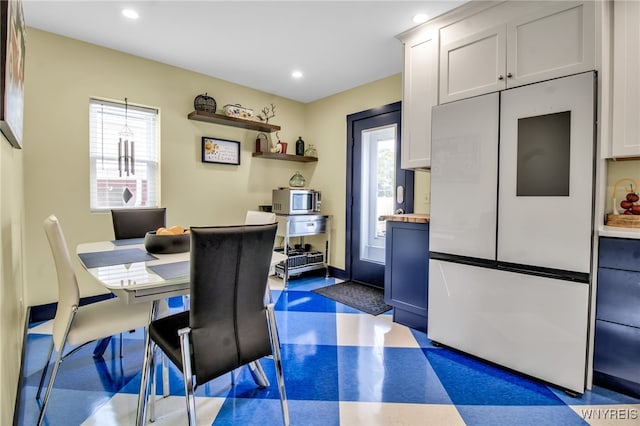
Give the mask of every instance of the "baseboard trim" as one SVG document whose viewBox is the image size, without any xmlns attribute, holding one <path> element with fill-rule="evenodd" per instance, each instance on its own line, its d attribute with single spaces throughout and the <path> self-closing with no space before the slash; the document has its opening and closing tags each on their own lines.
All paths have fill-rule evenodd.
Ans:
<svg viewBox="0 0 640 426">
<path fill-rule="evenodd" d="M 350 279 L 345 270 L 340 269 L 336 268 L 332 266 L 328 266 L 329 271 L 329 275 L 333 277 L 345 280 L 346 280 Z"/>
<path fill-rule="evenodd" d="M 24 387 L 24 368 L 26 353 L 27 342 L 28 332 L 28 319 L 30 316 L 31 307 L 27 307 L 27 309 L 23 326 L 23 336 L 20 360 L 19 373 L 19 380 L 18 378 L 13 418 L 13 426 L 18 426 L 24 423 L 20 421 L 21 414 L 20 411 L 22 399 L 21 400 L 23 385 Z"/>
</svg>

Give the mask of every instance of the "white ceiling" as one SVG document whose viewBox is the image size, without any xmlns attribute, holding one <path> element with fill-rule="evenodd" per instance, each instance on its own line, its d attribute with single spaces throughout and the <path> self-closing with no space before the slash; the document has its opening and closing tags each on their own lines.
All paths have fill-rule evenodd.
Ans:
<svg viewBox="0 0 640 426">
<path fill-rule="evenodd" d="M 462 4 L 464 0 L 420 1 L 309 1 L 230 1 L 208 0 L 193 1 L 163 0 L 98 1 L 88 0 L 23 0 L 24 13 L 27 26 L 62 35 L 197 72 L 305 103 L 401 72 L 402 64 L 402 45 L 395 36 L 415 26 L 411 18 L 420 11 L 434 17 Z M 120 12 L 125 6 L 136 9 L 141 17 L 135 21 L 125 19 Z M 303 78 L 295 81 L 290 74 L 295 68 L 305 73 Z"/>
</svg>

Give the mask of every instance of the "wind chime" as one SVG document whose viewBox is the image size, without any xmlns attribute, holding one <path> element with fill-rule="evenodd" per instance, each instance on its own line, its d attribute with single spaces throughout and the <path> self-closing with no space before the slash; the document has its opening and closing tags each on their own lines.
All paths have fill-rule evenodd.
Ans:
<svg viewBox="0 0 640 426">
<path fill-rule="evenodd" d="M 134 135 L 130 128 L 128 126 L 128 99 L 125 97 L 125 125 L 119 134 L 118 153 L 118 162 L 119 176 L 122 177 L 125 172 L 126 176 L 135 175 L 135 145 L 132 139 Z M 125 205 L 133 197 L 133 193 L 129 190 L 128 186 L 125 185 L 122 196 Z"/>
</svg>

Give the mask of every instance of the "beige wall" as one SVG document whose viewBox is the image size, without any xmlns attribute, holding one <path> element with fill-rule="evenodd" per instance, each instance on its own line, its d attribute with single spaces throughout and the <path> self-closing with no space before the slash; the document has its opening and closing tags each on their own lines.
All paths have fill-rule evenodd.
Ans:
<svg viewBox="0 0 640 426">
<path fill-rule="evenodd" d="M 161 125 L 161 204 L 166 207 L 168 225 L 199 225 L 229 224 L 244 220 L 245 211 L 270 202 L 272 188 L 287 184 L 290 176 L 299 168 L 305 175 L 311 175 L 316 165 L 251 158 L 258 132 L 189 120 L 186 115 L 193 110 L 193 100 L 196 95 L 206 92 L 215 98 L 220 108 L 227 103 L 239 103 L 258 111 L 271 103 L 277 104 L 276 117 L 271 121 L 283 127 L 280 136 L 283 141 L 294 141 L 298 135 L 304 135 L 305 119 L 303 104 L 195 73 L 30 28 L 26 65 L 25 114 L 29 119 L 25 127 L 25 187 L 26 245 L 29 255 L 26 261 L 26 298 L 28 306 L 56 301 L 57 293 L 53 263 L 42 227 L 42 221 L 52 212 L 60 218 L 70 250 L 81 242 L 109 239 L 114 237 L 109 213 L 91 213 L 89 209 L 88 118 L 89 97 L 112 99 L 159 108 Z M 241 142 L 241 164 L 237 166 L 201 163 L 201 136 L 217 137 Z M 83 296 L 104 292 L 78 268 Z"/>
<path fill-rule="evenodd" d="M 4 136 L 0 135 L 0 250 L 2 260 L 0 264 L 0 349 L 0 408 L 0 425 L 10 425 L 13 421 L 13 414 L 19 375 L 19 369 L 25 319 L 25 309 L 23 301 L 23 183 L 23 151 L 12 148 Z"/>
<path fill-rule="evenodd" d="M 307 143 L 314 143 L 318 149 L 319 160 L 314 176 L 314 186 L 323 191 L 323 211 L 333 215 L 332 230 L 332 244 L 331 265 L 341 269 L 345 269 L 346 183 L 346 151 L 347 115 L 392 103 L 401 100 L 402 92 L 402 80 L 401 73 L 393 76 L 307 104 L 306 108 L 307 124 L 307 133 L 314 138 L 309 137 Z"/>
<path fill-rule="evenodd" d="M 159 108 L 161 116 L 161 204 L 167 208 L 168 223 L 186 226 L 236 223 L 244 218 L 245 211 L 270 202 L 272 188 L 287 185 L 290 176 L 298 170 L 306 177 L 310 187 L 323 191 L 323 212 L 334 216 L 330 265 L 344 269 L 344 256 L 346 136 L 346 115 L 401 100 L 401 78 L 400 74 L 308 104 L 303 104 L 206 76 L 30 28 L 26 67 L 25 115 L 30 119 L 25 125 L 25 242 L 29 255 L 26 261 L 26 303 L 31 306 L 54 302 L 57 296 L 54 268 L 42 227 L 44 218 L 53 213 L 59 217 L 71 250 L 80 242 L 113 238 L 110 214 L 89 212 L 88 119 L 88 99 L 94 97 L 117 100 Z M 252 158 L 257 132 L 189 120 L 185 117 L 193 108 L 193 98 L 204 91 L 215 98 L 219 108 L 228 103 L 239 103 L 258 111 L 271 103 L 277 104 L 276 117 L 270 121 L 281 126 L 280 139 L 289 143 L 288 153 L 293 153 L 298 135 L 318 149 L 318 163 L 303 163 Z M 200 144 L 202 135 L 241 141 L 241 166 L 235 166 L 201 163 Z M 83 296 L 103 292 L 78 266 Z"/>
<path fill-rule="evenodd" d="M 25 307 L 55 302 L 57 295 L 55 268 L 42 227 L 43 220 L 52 212 L 60 218 L 70 250 L 82 242 L 113 238 L 110 214 L 89 211 L 88 119 L 88 100 L 93 97 L 122 101 L 126 97 L 130 103 L 159 108 L 161 121 L 161 204 L 167 208 L 168 223 L 186 226 L 236 223 L 243 220 L 245 211 L 270 202 L 272 188 L 287 185 L 290 176 L 298 170 L 306 177 L 310 186 L 323 191 L 323 212 L 334 216 L 330 265 L 344 269 L 346 154 L 346 115 L 397 101 L 401 99 L 401 74 L 305 105 L 300 103 L 210 77 L 29 28 L 25 75 L 25 126 L 23 151 L 14 150 L 2 139 L 1 208 L 0 212 L 2 247 L 2 323 L 0 335 L 2 347 L 16 349 L 0 352 L 2 400 L 0 424 L 9 424 L 12 418 L 18 375 Z M 215 98 L 219 108 L 228 103 L 239 103 L 258 111 L 274 102 L 278 108 L 272 122 L 281 126 L 280 139 L 289 143 L 289 153 L 293 153 L 298 135 L 318 149 L 319 161 L 313 164 L 252 158 L 257 132 L 189 120 L 185 117 L 193 108 L 193 98 L 204 91 Z M 200 150 L 202 135 L 241 141 L 241 166 L 234 166 L 202 163 Z M 105 292 L 76 264 L 83 296 Z"/>
</svg>

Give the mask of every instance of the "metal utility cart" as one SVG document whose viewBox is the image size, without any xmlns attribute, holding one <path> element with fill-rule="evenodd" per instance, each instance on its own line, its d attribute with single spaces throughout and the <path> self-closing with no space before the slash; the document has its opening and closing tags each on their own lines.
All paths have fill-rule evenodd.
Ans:
<svg viewBox="0 0 640 426">
<path fill-rule="evenodd" d="M 328 265 L 330 238 L 330 216 L 326 215 L 287 215 L 277 214 L 278 229 L 276 236 L 282 238 L 282 249 L 288 259 L 275 267 L 276 275 L 282 278 L 286 289 L 289 276 L 297 276 L 304 272 L 325 268 L 327 278 L 329 274 Z M 305 250 L 304 236 L 322 235 L 326 235 L 325 242 L 324 252 L 320 251 Z M 295 237 L 299 238 L 300 249 L 290 249 L 290 239 Z"/>
</svg>

